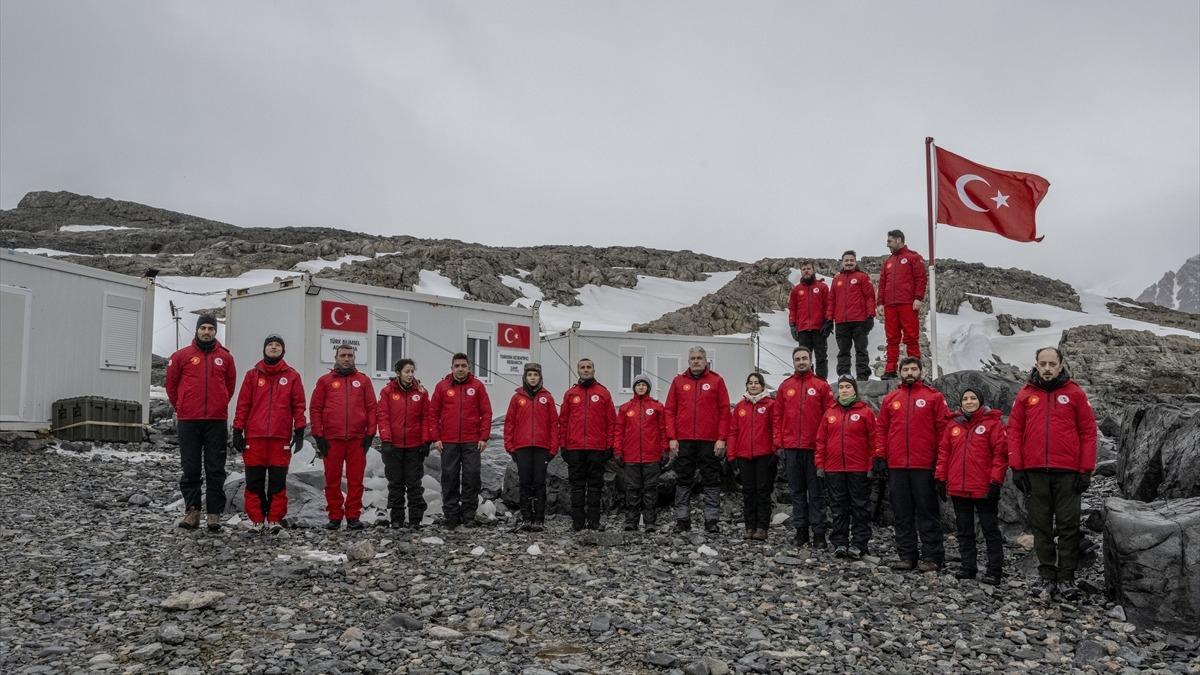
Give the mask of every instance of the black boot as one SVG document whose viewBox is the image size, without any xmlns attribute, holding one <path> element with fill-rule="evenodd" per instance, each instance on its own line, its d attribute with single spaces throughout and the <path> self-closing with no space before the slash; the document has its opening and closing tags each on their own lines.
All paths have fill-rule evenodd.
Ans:
<svg viewBox="0 0 1200 675">
<path fill-rule="evenodd" d="M 811 545 L 812 550 L 817 551 L 823 551 L 827 550 L 828 544 L 824 533 L 814 533 Z"/>
<path fill-rule="evenodd" d="M 802 547 L 810 543 L 808 528 L 797 528 L 795 531 L 794 542 L 797 547 Z"/>
</svg>

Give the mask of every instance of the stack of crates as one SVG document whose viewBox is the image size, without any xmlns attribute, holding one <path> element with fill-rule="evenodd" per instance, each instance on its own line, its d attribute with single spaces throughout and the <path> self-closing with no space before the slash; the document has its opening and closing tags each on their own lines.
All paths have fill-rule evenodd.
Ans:
<svg viewBox="0 0 1200 675">
<path fill-rule="evenodd" d="M 141 403 L 94 396 L 83 396 L 57 400 L 52 405 L 52 416 L 50 421 L 56 438 L 73 441 L 103 441 L 125 443 L 143 441 L 143 430 L 141 426 L 142 408 Z M 110 422 L 119 424 L 95 424 L 98 422 Z"/>
</svg>

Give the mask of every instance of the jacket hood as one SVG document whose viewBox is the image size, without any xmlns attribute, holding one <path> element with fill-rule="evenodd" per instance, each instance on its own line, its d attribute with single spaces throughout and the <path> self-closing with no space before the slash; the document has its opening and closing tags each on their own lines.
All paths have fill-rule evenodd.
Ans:
<svg viewBox="0 0 1200 675">
<path fill-rule="evenodd" d="M 1070 381 L 1070 375 L 1065 365 L 1058 375 L 1053 379 L 1047 382 L 1041 379 L 1036 367 L 1032 368 L 1028 380 L 1029 384 L 1037 388 L 1047 391 L 1053 391 L 1061 387 Z"/>
<path fill-rule="evenodd" d="M 752 403 L 757 403 L 765 399 L 770 398 L 770 391 L 765 389 L 759 395 L 753 396 L 747 392 L 742 394 L 742 398 Z"/>
<path fill-rule="evenodd" d="M 260 372 L 272 375 L 292 369 L 282 357 L 280 360 L 273 364 L 267 364 L 264 358 L 256 364 L 255 369 Z"/>
<path fill-rule="evenodd" d="M 984 406 L 975 411 L 973 414 L 968 414 L 960 408 L 954 411 L 951 416 L 954 421 L 960 424 L 965 425 L 969 423 L 980 422 L 987 420 L 1000 420 L 1002 416 L 1001 411 Z"/>
</svg>

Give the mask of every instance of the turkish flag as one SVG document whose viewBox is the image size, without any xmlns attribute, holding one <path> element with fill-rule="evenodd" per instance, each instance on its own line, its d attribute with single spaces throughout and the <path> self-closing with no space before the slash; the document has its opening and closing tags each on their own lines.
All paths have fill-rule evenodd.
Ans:
<svg viewBox="0 0 1200 675">
<path fill-rule="evenodd" d="M 530 349 L 531 333 L 531 328 L 527 325 L 500 323 L 498 325 L 498 346 L 511 348 L 526 349 Z"/>
<path fill-rule="evenodd" d="M 369 310 L 366 305 L 333 301 L 321 301 L 321 328 L 326 329 L 348 332 L 366 333 L 368 329 L 368 316 Z"/>
<path fill-rule="evenodd" d="M 1041 241 L 1043 237 L 1037 237 L 1035 215 L 1037 206 L 1046 194 L 1050 184 L 1046 179 L 1033 174 L 995 169 L 978 164 L 938 147 L 936 151 L 938 190 L 938 211 L 937 222 L 951 226 L 996 233 L 1007 238 L 1022 242 Z"/>
</svg>

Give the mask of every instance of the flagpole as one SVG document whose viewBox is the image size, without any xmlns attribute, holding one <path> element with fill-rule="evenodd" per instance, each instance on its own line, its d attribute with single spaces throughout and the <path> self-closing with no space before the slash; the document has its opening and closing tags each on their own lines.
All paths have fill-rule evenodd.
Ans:
<svg viewBox="0 0 1200 675">
<path fill-rule="evenodd" d="M 937 212 L 936 150 L 933 137 L 925 137 L 926 165 L 928 233 L 929 258 L 928 263 L 928 308 L 931 370 L 933 380 L 939 376 L 937 353 L 938 349 L 936 322 L 937 306 L 936 281 L 935 232 Z"/>
</svg>

